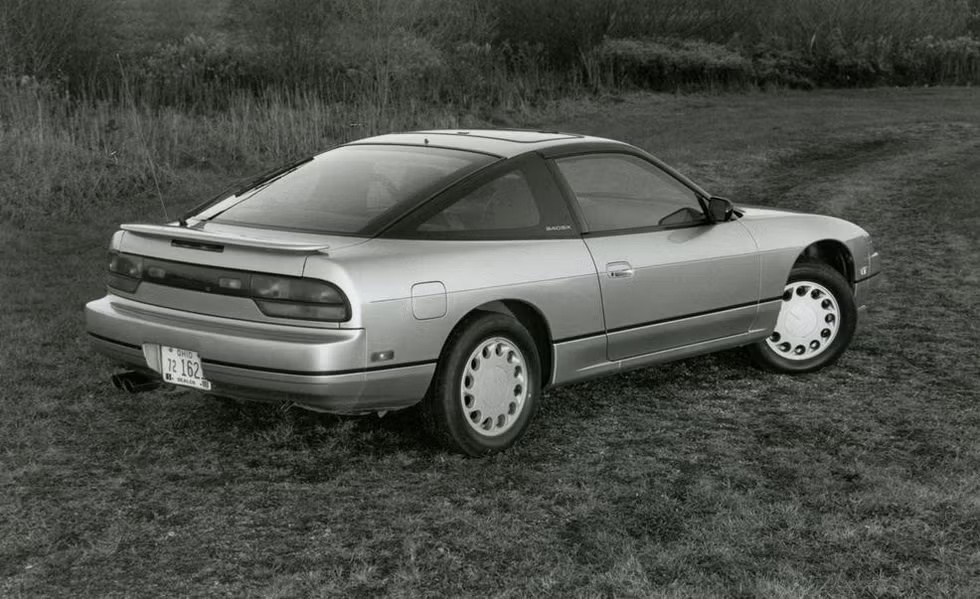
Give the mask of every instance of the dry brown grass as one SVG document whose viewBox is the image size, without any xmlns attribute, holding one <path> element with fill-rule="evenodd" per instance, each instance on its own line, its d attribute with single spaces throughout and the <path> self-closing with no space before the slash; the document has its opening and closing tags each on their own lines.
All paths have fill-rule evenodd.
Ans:
<svg viewBox="0 0 980 599">
<path fill-rule="evenodd" d="M 711 97 L 631 96 L 612 101 L 566 104 L 534 117 L 533 124 L 626 138 L 657 153 L 717 191 L 741 201 L 820 211 L 849 218 L 870 230 L 886 260 L 885 275 L 864 329 L 840 364 L 820 373 L 792 378 L 755 371 L 738 352 L 694 359 L 550 392 L 527 438 L 506 455 L 471 461 L 431 448 L 411 412 L 356 420 L 250 406 L 226 406 L 183 391 L 124 396 L 106 382 L 112 369 L 89 351 L 82 333 L 81 304 L 102 293 L 103 247 L 116 224 L 145 210 L 128 197 L 91 219 L 50 218 L 31 230 L 0 225 L 0 590 L 2 596 L 248 595 L 266 597 L 321 596 L 673 597 L 706 596 L 817 597 L 977 596 L 980 592 L 980 475 L 977 327 L 980 261 L 976 191 L 980 186 L 980 93 L 970 88 Z M 172 176 L 216 187 L 224 175 L 178 163 Z"/>
</svg>

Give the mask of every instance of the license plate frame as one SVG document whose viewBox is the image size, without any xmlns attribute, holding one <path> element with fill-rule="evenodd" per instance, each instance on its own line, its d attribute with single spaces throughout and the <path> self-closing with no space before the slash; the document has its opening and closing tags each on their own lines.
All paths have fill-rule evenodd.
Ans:
<svg viewBox="0 0 980 599">
<path fill-rule="evenodd" d="M 176 347 L 160 345 L 160 362 L 161 374 L 163 382 L 207 391 L 211 390 L 211 382 L 204 377 L 201 359 L 197 352 Z"/>
</svg>

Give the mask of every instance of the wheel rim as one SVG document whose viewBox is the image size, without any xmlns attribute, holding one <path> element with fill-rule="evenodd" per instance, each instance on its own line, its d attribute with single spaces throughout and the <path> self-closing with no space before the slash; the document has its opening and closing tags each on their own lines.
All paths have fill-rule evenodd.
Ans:
<svg viewBox="0 0 980 599">
<path fill-rule="evenodd" d="M 782 299 L 782 304 L 775 329 L 767 341 L 768 346 L 778 355 L 786 359 L 796 361 L 809 360 L 825 352 L 837 337 L 839 331 L 841 315 L 836 297 L 824 286 L 811 281 L 796 281 L 786 285 Z"/>
<path fill-rule="evenodd" d="M 526 361 L 520 349 L 511 341 L 503 337 L 493 337 L 480 342 L 467 360 L 460 382 L 460 400 L 465 420 L 474 431 L 483 436 L 491 437 L 500 435 L 511 429 L 524 409 L 528 395 Z"/>
</svg>

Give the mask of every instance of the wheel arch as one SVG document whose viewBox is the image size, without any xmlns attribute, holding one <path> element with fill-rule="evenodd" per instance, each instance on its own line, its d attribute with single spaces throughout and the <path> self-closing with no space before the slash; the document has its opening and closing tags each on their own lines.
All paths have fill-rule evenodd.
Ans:
<svg viewBox="0 0 980 599">
<path fill-rule="evenodd" d="M 462 316 L 453 328 L 453 333 L 462 326 L 474 315 L 481 312 L 494 312 L 508 315 L 514 318 L 527 329 L 535 343 L 540 358 L 542 387 L 546 387 L 551 380 L 554 364 L 552 348 L 552 337 L 549 323 L 544 315 L 538 307 L 524 300 L 516 299 L 499 299 L 486 302 L 475 307 Z M 452 332 L 445 343 L 453 337 Z M 445 344 L 441 352 L 446 352 Z"/>
<path fill-rule="evenodd" d="M 853 256 L 846 244 L 834 239 L 825 239 L 812 243 L 803 249 L 793 264 L 798 264 L 802 261 L 818 261 L 824 263 L 833 268 L 843 276 L 853 289 L 855 278 L 855 268 Z"/>
</svg>

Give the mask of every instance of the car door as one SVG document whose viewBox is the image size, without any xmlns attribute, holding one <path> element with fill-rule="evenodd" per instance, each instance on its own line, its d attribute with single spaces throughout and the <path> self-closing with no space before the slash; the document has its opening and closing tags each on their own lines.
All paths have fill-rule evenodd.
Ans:
<svg viewBox="0 0 980 599">
<path fill-rule="evenodd" d="M 384 238 L 413 241 L 390 250 L 400 256 L 391 260 L 390 275 L 375 280 L 402 279 L 411 273 L 416 282 L 438 281 L 445 289 L 446 319 L 451 325 L 478 306 L 498 301 L 523 302 L 543 315 L 553 340 L 602 336 L 603 326 L 601 298 L 592 257 L 583 241 L 568 204 L 548 165 L 538 154 L 531 154 L 503 161 L 443 192 L 385 233 Z M 392 334 L 391 346 L 403 339 L 407 351 L 418 351 L 418 340 L 425 333 L 407 334 L 403 329 L 371 333 L 376 339 Z M 387 309 L 388 302 L 374 302 L 370 309 Z"/>
<path fill-rule="evenodd" d="M 556 158 L 554 163 L 582 223 L 584 239 L 597 267 L 607 336 L 607 359 L 619 360 L 742 334 L 750 328 L 757 312 L 760 284 L 760 261 L 755 241 L 738 221 L 710 222 L 698 193 L 664 169 L 639 155 L 606 152 Z"/>
</svg>

